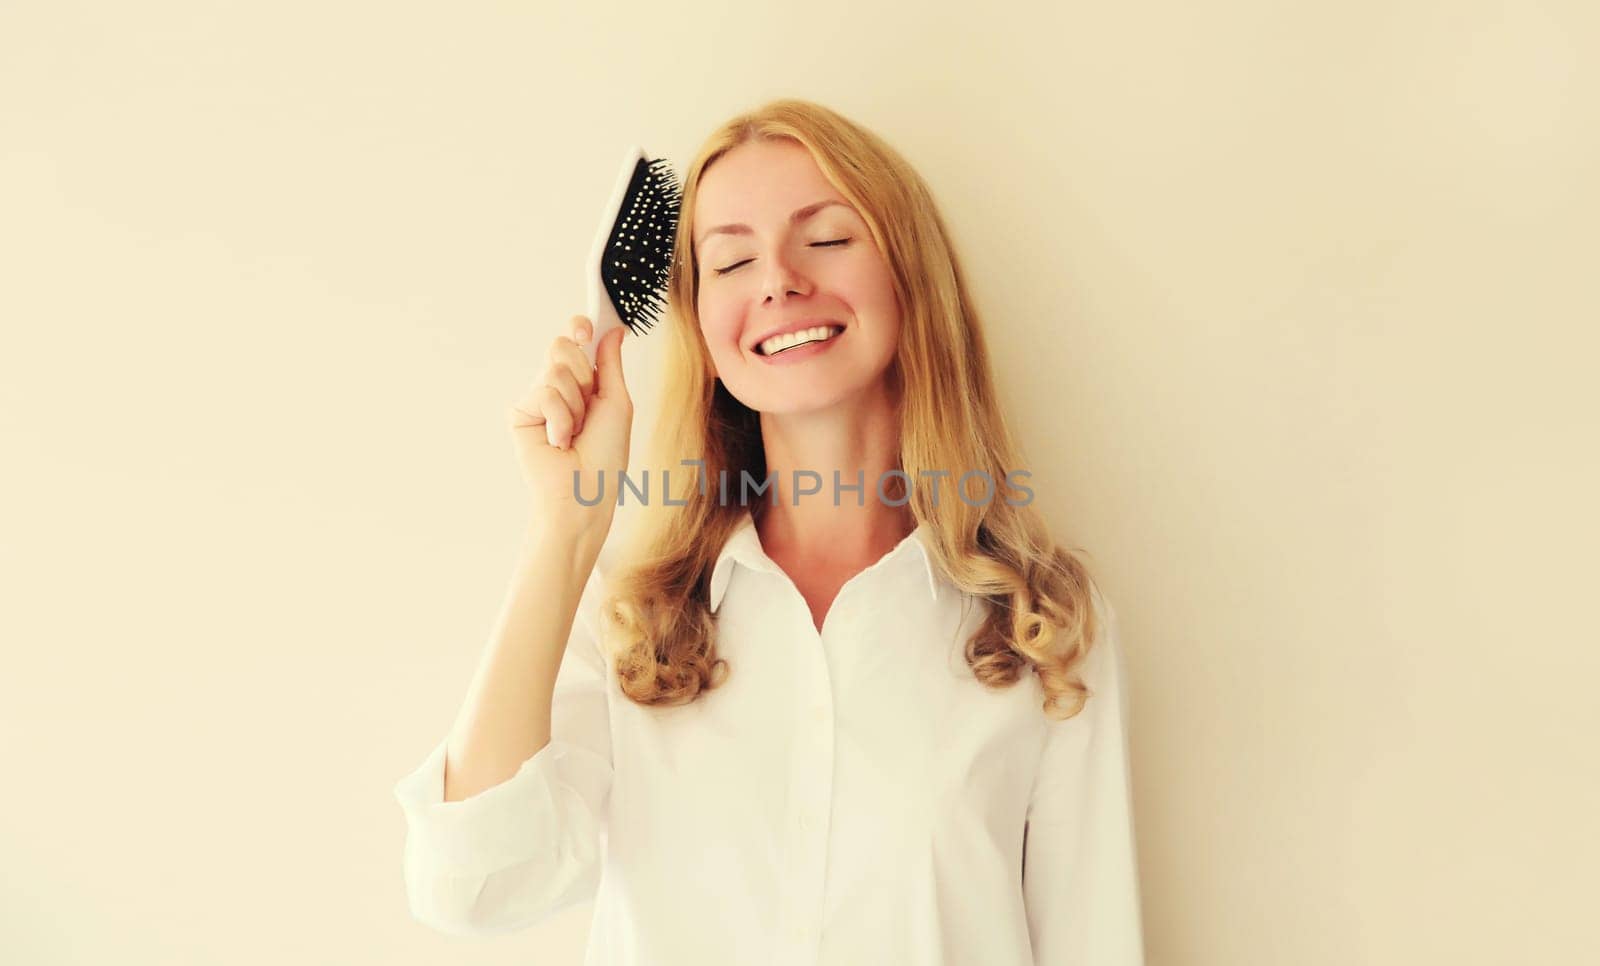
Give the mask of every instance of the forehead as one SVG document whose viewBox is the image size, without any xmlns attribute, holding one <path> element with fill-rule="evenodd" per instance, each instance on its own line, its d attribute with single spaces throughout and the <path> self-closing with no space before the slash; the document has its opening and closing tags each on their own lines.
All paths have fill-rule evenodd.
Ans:
<svg viewBox="0 0 1600 966">
<path fill-rule="evenodd" d="M 793 141 L 750 141 L 721 156 L 706 169 L 697 186 L 692 227 L 696 234 L 714 225 L 735 222 L 751 224 L 758 229 L 782 223 L 797 207 L 828 199 L 846 201 L 824 176 L 805 147 Z"/>
</svg>

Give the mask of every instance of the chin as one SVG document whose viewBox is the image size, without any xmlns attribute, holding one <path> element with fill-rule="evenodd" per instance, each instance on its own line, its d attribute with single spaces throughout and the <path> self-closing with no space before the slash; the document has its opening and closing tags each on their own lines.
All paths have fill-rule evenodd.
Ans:
<svg viewBox="0 0 1600 966">
<path fill-rule="evenodd" d="M 786 387 L 780 391 L 769 383 L 750 395 L 754 402 L 744 402 L 749 408 L 762 413 L 776 415 L 799 415 L 811 412 L 821 412 L 867 395 L 872 382 L 849 385 L 833 384 L 822 386 L 808 387 L 804 386 Z"/>
</svg>

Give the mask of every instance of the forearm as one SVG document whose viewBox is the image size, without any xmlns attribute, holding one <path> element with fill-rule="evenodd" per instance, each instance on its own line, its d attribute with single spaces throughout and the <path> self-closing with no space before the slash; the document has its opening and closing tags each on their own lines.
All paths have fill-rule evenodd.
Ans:
<svg viewBox="0 0 1600 966">
<path fill-rule="evenodd" d="M 550 738 L 553 689 L 585 584 L 596 562 L 599 547 L 578 534 L 536 521 L 529 526 L 505 602 L 449 740 L 444 784 L 444 801 L 467 799 L 512 777 L 527 759 L 545 746 Z"/>
</svg>

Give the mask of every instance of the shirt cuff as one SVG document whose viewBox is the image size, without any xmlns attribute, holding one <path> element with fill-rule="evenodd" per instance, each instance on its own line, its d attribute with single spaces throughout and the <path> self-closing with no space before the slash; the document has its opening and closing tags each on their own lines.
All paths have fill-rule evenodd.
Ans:
<svg viewBox="0 0 1600 966">
<path fill-rule="evenodd" d="M 574 835 L 586 840 L 597 832 L 599 823 L 592 804 L 603 800 L 610 783 L 609 765 L 587 749 L 554 738 L 526 760 L 512 777 L 465 799 L 447 802 L 442 799 L 448 739 L 442 740 L 416 770 L 399 781 L 393 788 L 394 797 L 403 808 L 408 826 L 407 850 L 413 860 L 421 860 L 435 872 L 461 876 L 485 876 L 515 864 L 537 858 L 560 859 L 564 852 L 578 851 Z"/>
</svg>

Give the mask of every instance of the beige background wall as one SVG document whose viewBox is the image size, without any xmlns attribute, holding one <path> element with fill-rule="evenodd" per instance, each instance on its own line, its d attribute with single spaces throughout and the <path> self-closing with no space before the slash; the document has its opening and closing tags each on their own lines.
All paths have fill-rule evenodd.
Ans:
<svg viewBox="0 0 1600 966">
<path fill-rule="evenodd" d="M 920 167 L 944 206 L 986 313 L 1006 394 L 1030 453 L 1037 495 L 1062 537 L 1089 550 L 1122 617 L 1132 674 L 1137 807 L 1150 962 L 1162 966 L 1571 963 L 1594 960 L 1597 833 L 1596 433 L 1597 22 L 1592 3 L 1259 2 L 914 6 L 823 2 L 555 10 L 544 4 L 10 2 L 0 8 L 0 619 L 4 821 L 0 821 L 0 959 L 23 964 L 579 963 L 589 906 L 520 935 L 472 944 L 432 933 L 408 919 L 399 873 L 403 823 L 389 789 L 450 726 L 504 590 L 526 513 L 502 413 L 538 370 L 546 342 L 584 302 L 580 269 L 622 149 L 634 140 L 682 165 L 717 120 L 775 95 L 816 98 L 878 130 Z M 654 386 L 648 338 L 626 349 L 636 399 Z"/>
</svg>

